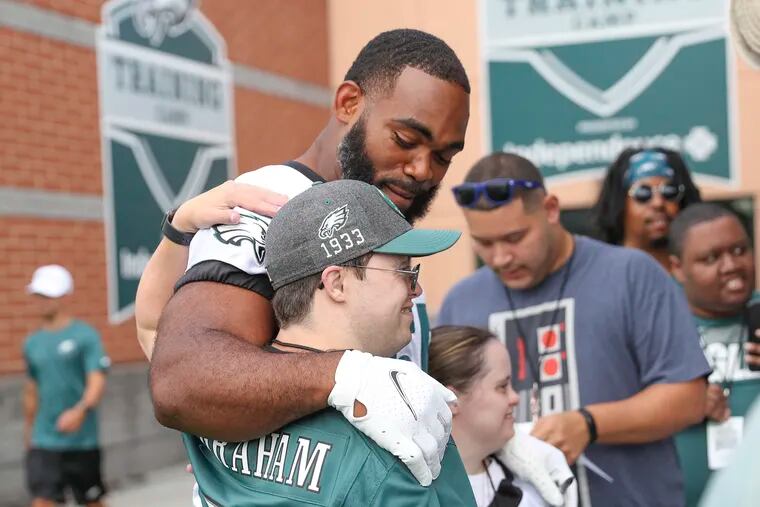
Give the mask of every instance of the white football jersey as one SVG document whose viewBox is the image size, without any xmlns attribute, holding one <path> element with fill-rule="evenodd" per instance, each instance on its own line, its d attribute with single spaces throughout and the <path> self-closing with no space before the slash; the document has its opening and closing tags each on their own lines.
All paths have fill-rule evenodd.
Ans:
<svg viewBox="0 0 760 507">
<path fill-rule="evenodd" d="M 241 215 L 240 223 L 232 225 L 219 225 L 199 231 L 195 235 L 189 248 L 188 270 L 201 263 L 208 261 L 220 261 L 230 265 L 252 276 L 262 275 L 268 282 L 265 266 L 266 253 L 265 240 L 270 218 L 241 208 L 235 208 Z M 288 165 L 271 165 L 237 176 L 236 181 L 257 186 L 283 194 L 291 198 L 311 187 L 318 179 L 316 174 L 312 173 L 304 166 L 294 163 L 292 167 Z M 414 300 L 413 315 L 414 317 L 411 342 L 398 353 L 397 357 L 412 361 L 426 371 L 430 328 L 423 294 Z"/>
</svg>

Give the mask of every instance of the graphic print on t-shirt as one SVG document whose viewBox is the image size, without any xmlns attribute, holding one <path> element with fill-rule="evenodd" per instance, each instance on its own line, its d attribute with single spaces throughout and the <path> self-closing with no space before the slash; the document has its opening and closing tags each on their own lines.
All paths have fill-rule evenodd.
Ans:
<svg viewBox="0 0 760 507">
<path fill-rule="evenodd" d="M 580 408 L 580 394 L 576 354 L 575 329 L 575 298 L 565 298 L 511 311 L 495 312 L 489 316 L 489 328 L 507 347 L 511 358 L 513 387 L 519 397 L 519 402 L 514 411 L 515 423 L 531 423 L 531 400 L 534 383 L 538 386 L 539 411 L 538 416 L 544 416 Z M 577 465 L 577 475 L 580 495 L 585 505 L 591 505 L 585 466 Z M 533 376 L 537 372 L 538 380 Z"/>
<path fill-rule="evenodd" d="M 513 386 L 520 399 L 514 412 L 517 423 L 531 422 L 531 397 L 534 384 L 540 387 L 538 394 L 540 417 L 578 408 L 580 404 L 576 361 L 573 318 L 574 314 L 574 298 L 567 298 L 558 302 L 553 301 L 512 311 L 492 313 L 489 319 L 489 328 L 507 347 L 511 356 Z"/>
</svg>

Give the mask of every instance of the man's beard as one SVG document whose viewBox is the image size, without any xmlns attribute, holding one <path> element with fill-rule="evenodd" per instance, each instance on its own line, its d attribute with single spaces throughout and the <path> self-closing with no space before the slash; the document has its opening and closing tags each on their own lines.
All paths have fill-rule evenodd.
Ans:
<svg viewBox="0 0 760 507">
<path fill-rule="evenodd" d="M 375 179 L 376 170 L 366 150 L 366 123 L 363 116 L 354 124 L 338 146 L 337 158 L 342 170 L 343 178 L 361 181 L 375 185 L 382 190 L 384 186 L 391 184 L 415 196 L 408 209 L 404 211 L 405 218 L 411 223 L 422 217 L 428 212 L 431 202 L 440 187 L 436 184 L 428 188 L 426 184 L 414 181 L 385 178 Z"/>
</svg>

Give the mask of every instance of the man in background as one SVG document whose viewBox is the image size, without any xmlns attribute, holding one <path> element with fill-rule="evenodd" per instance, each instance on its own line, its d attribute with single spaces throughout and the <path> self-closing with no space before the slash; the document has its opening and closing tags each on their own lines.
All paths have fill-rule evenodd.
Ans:
<svg viewBox="0 0 760 507">
<path fill-rule="evenodd" d="M 663 148 L 649 149 L 631 149 L 623 151 L 608 169 L 594 211 L 595 224 L 604 242 L 643 250 L 656 259 L 664 269 L 669 270 L 667 242 L 670 224 L 679 211 L 700 200 L 700 195 L 681 156 L 677 152 Z"/>
<path fill-rule="evenodd" d="M 579 495 L 584 506 L 683 506 L 683 481 L 671 435 L 704 418 L 705 377 L 709 372 L 686 301 L 678 287 L 649 255 L 637 250 L 612 246 L 595 240 L 570 234 L 559 222 L 559 200 L 544 189 L 542 175 L 530 161 L 514 154 L 496 153 L 479 160 L 453 192 L 464 213 L 475 251 L 486 265 L 457 284 L 446 297 L 439 316 L 440 324 L 467 325 L 489 328 L 507 344 L 512 362 L 514 387 L 520 398 L 513 416 L 536 436 L 565 452 L 568 462 L 578 462 Z"/>
<path fill-rule="evenodd" d="M 25 423 L 25 442 L 28 449 L 26 468 L 28 486 L 33 498 L 32 507 L 48 507 L 65 501 L 65 492 L 69 490 L 78 504 L 99 507 L 105 491 L 101 475 L 101 458 L 98 439 L 98 425 L 96 409 L 102 397 L 106 383 L 105 372 L 111 362 L 103 350 L 98 332 L 87 324 L 72 317 L 67 309 L 68 298 L 73 291 L 73 277 L 64 267 L 57 265 L 45 265 L 36 270 L 27 288 L 40 315 L 41 325 L 39 330 L 29 336 L 24 343 L 24 356 L 27 366 L 27 376 L 24 395 Z"/>
<path fill-rule="evenodd" d="M 741 440 L 741 426 L 750 406 L 760 393 L 760 372 L 750 371 L 743 353 L 748 336 L 747 305 L 755 296 L 755 270 L 754 255 L 749 236 L 736 215 L 727 209 L 715 204 L 698 203 L 683 211 L 673 222 L 670 232 L 670 242 L 672 273 L 684 289 L 699 332 L 701 345 L 713 370 L 709 378 L 705 416 L 710 422 L 697 424 L 678 435 L 677 444 L 686 480 L 687 505 L 695 505 L 712 470 L 725 466 L 728 460 L 719 458 L 736 450 Z M 714 437 L 720 438 L 723 443 L 735 443 L 720 450 L 710 445 Z"/>
</svg>

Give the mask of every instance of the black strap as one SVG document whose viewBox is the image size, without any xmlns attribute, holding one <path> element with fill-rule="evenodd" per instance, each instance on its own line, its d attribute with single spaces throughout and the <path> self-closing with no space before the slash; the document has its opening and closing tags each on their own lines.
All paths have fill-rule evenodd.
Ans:
<svg viewBox="0 0 760 507">
<path fill-rule="evenodd" d="M 597 440 L 598 436 L 597 431 L 595 420 L 593 416 L 585 407 L 582 407 L 577 410 L 584 417 L 589 433 L 589 445 L 593 443 Z"/>
<path fill-rule="evenodd" d="M 173 243 L 183 246 L 188 246 L 196 233 L 189 233 L 183 232 L 175 228 L 171 223 L 178 208 L 175 209 L 171 210 L 165 214 L 161 226 L 163 235 Z"/>
<path fill-rule="evenodd" d="M 523 496 L 523 492 L 518 486 L 513 483 L 514 477 L 504 464 L 494 456 L 490 456 L 501 468 L 505 476 L 498 486 L 495 486 L 488 471 L 488 467 L 484 461 L 486 473 L 494 491 L 494 497 L 488 507 L 518 507 Z"/>
<path fill-rule="evenodd" d="M 325 183 L 326 181 L 324 178 L 315 172 L 310 168 L 304 164 L 294 160 L 290 160 L 282 164 L 287 166 L 299 172 L 309 179 L 314 182 L 318 182 Z"/>
<path fill-rule="evenodd" d="M 511 290 L 504 284 L 505 292 L 510 308 L 514 315 L 514 322 L 518 332 L 525 343 L 525 353 L 528 369 L 539 392 L 537 394 L 540 400 L 540 392 L 543 386 L 540 377 L 540 357 L 536 357 L 535 366 L 530 354 L 530 345 L 528 341 L 528 336 L 524 331 L 521 324 L 521 318 L 517 318 L 517 308 L 512 297 Z M 561 281 L 559 291 L 550 322 L 550 328 L 555 326 L 559 312 L 561 301 L 564 295 L 567 284 L 569 280 L 577 246 L 574 236 L 573 238 L 573 249 L 568 261 L 563 267 L 565 272 Z"/>
</svg>

